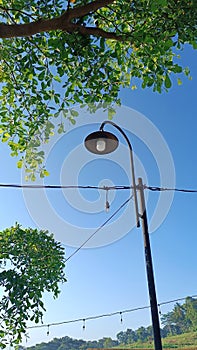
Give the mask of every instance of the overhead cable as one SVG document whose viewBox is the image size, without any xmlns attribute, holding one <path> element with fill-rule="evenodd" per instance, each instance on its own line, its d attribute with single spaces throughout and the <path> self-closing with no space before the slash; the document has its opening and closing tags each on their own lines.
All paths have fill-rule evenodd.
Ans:
<svg viewBox="0 0 197 350">
<path fill-rule="evenodd" d="M 130 189 L 134 188 L 131 186 L 98 186 L 84 185 L 86 186 L 80 185 L 30 185 L 10 184 L 6 184 L 0 183 L 0 187 L 5 188 L 13 188 L 36 189 L 87 189 L 106 190 L 115 190 Z"/>
<path fill-rule="evenodd" d="M 111 312 L 112 313 L 107 313 L 96 315 L 69 320 L 57 322 L 55 322 L 47 324 L 43 324 L 32 326 L 27 327 L 27 329 L 46 328 L 48 328 L 52 326 L 59 326 L 65 324 L 80 322 L 89 321 L 87 320 L 92 320 L 119 315 L 121 316 L 126 313 L 129 313 L 146 309 L 150 309 L 150 305 L 148 305 L 146 306 L 136 307 L 131 309 L 127 309 L 119 311 Z M 197 298 L 197 295 L 190 295 L 192 296 L 183 297 L 166 301 L 162 302 L 159 303 L 158 306 L 164 305 L 177 302 L 180 301 L 182 301 L 188 298 Z"/>
<path fill-rule="evenodd" d="M 123 202 L 113 214 L 109 216 L 107 220 L 106 220 L 90 235 L 75 251 L 67 258 L 65 258 L 65 262 L 66 262 L 71 259 L 74 255 L 82 249 L 90 239 L 91 239 L 107 224 L 122 208 L 132 199 L 133 195 L 128 198 L 128 199 Z M 47 256 L 43 256 L 45 257 L 39 258 L 37 256 L 37 261 L 46 260 Z M 5 269 L 0 266 L 0 269 Z M 4 253 L 5 255 L 5 252 Z"/>
<path fill-rule="evenodd" d="M 82 185 L 35 185 L 15 184 L 8 184 L 0 183 L 0 188 L 4 188 L 33 189 L 84 189 L 103 190 L 107 191 L 114 190 L 129 190 L 133 189 L 133 186 L 125 185 L 106 186 L 102 186 Z M 197 189 L 191 189 L 173 188 L 154 186 L 148 186 L 144 184 L 142 188 L 152 191 L 156 191 L 160 192 L 169 191 L 181 192 L 190 193 L 197 193 Z M 138 185 L 136 185 L 136 189 L 138 189 Z"/>
<path fill-rule="evenodd" d="M 83 248 L 88 241 L 95 236 L 98 231 L 99 231 L 114 217 L 126 204 L 132 199 L 133 195 L 131 196 L 120 206 L 119 207 L 108 219 L 93 232 L 79 247 L 65 260 L 66 262 L 74 256 L 79 250 Z"/>
<path fill-rule="evenodd" d="M 197 193 L 197 190 L 193 189 L 185 189 L 173 188 L 169 188 L 153 186 L 148 186 L 144 185 L 144 189 L 147 189 L 153 191 L 157 191 L 161 192 L 166 191 L 183 192 L 188 193 Z"/>
</svg>

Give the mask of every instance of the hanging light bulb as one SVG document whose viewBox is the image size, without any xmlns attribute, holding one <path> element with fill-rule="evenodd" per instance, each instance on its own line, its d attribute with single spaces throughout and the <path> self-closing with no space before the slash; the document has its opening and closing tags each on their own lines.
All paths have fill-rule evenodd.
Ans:
<svg viewBox="0 0 197 350">
<path fill-rule="evenodd" d="M 105 206 L 106 212 L 109 212 L 110 206 L 109 202 L 107 201 L 106 200 L 106 205 Z"/>
<path fill-rule="evenodd" d="M 28 342 L 29 334 L 27 333 L 25 333 L 26 344 Z"/>
<path fill-rule="evenodd" d="M 108 213 L 110 208 L 110 204 L 108 200 L 108 189 L 106 189 L 106 197 L 105 208 L 107 213 Z"/>
<path fill-rule="evenodd" d="M 104 151 L 106 147 L 106 143 L 104 139 L 100 138 L 101 139 L 97 139 L 96 144 L 96 150 L 99 152 L 103 152 Z"/>
<path fill-rule="evenodd" d="M 85 319 L 83 319 L 83 327 L 82 327 L 84 331 L 85 329 Z"/>
</svg>

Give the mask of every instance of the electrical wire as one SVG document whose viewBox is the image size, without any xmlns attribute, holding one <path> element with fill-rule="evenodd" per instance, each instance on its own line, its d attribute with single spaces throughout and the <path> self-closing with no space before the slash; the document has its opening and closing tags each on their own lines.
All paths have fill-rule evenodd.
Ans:
<svg viewBox="0 0 197 350">
<path fill-rule="evenodd" d="M 180 298 L 174 299 L 169 302 L 170 301 L 166 301 L 162 302 L 159 304 L 157 305 L 159 306 L 167 304 L 176 302 L 181 301 L 186 299 L 188 297 L 184 297 Z M 197 298 L 197 295 L 191 295 L 193 296 L 188 296 L 191 298 Z"/>
<path fill-rule="evenodd" d="M 86 186 L 80 185 L 30 185 L 10 184 L 6 184 L 0 183 L 0 188 L 4 188 L 33 189 L 86 189 L 103 190 L 107 191 L 112 190 L 129 190 L 133 189 L 133 186 L 124 185 L 110 186 L 96 186 L 84 185 Z M 152 191 L 156 191 L 160 192 L 169 191 L 181 192 L 190 193 L 197 193 L 197 189 L 191 189 L 171 188 L 155 186 L 151 186 L 143 185 L 143 188 Z M 139 185 L 136 185 L 137 190 L 138 189 Z"/>
<path fill-rule="evenodd" d="M 161 192 L 166 191 L 183 192 L 188 193 L 197 193 L 197 190 L 193 189 L 187 189 L 171 188 L 164 188 L 160 187 L 148 186 L 144 185 L 144 189 L 147 189 L 153 191 L 157 191 Z"/>
<path fill-rule="evenodd" d="M 0 183 L 0 187 L 4 188 L 29 189 L 87 189 L 106 190 L 121 190 L 125 189 L 128 190 L 134 188 L 131 186 L 101 186 L 96 186 L 84 185 L 86 186 L 78 185 L 29 185 L 11 184 L 4 184 Z"/>
<path fill-rule="evenodd" d="M 55 322 L 47 324 L 44 324 L 32 326 L 27 327 L 27 329 L 48 328 L 52 326 L 59 326 L 65 324 L 80 322 L 84 322 L 85 321 L 98 319 L 107 317 L 111 317 L 119 314 L 121 316 L 126 313 L 129 313 L 146 309 L 150 309 L 150 305 L 146 305 L 148 306 L 135 307 L 135 308 L 118 311 L 113 312 L 109 313 L 102 314 L 85 317 L 80 318 L 76 319 L 63 321 L 59 322 Z M 197 295 L 190 295 L 192 296 L 183 297 L 166 301 L 159 303 L 158 306 L 164 305 L 180 301 L 182 301 L 189 297 L 192 298 L 197 298 Z"/>
<path fill-rule="evenodd" d="M 96 186 L 92 186 L 86 185 L 88 186 L 72 185 L 31 185 L 9 184 L 4 184 L 0 183 L 0 187 L 11 188 L 16 188 L 37 189 L 89 189 L 104 190 L 107 192 L 110 190 L 129 190 L 133 189 L 133 186 L 126 186 L 122 185 L 116 186 L 102 186 L 104 187 Z M 121 209 L 129 202 L 132 197 L 132 195 L 99 227 L 68 257 L 65 261 L 66 262 L 69 260 L 84 247 L 87 242 L 96 235 L 96 233 L 100 231 Z M 143 185 L 143 188 L 146 189 L 153 191 L 175 191 L 191 193 L 197 193 L 197 190 L 187 189 L 170 188 L 166 188 L 155 186 L 151 186 Z M 38 260 L 42 260 L 44 258 L 42 258 Z"/>
<path fill-rule="evenodd" d="M 84 247 L 86 243 L 100 231 L 114 216 L 133 198 L 133 195 L 131 196 L 125 201 L 124 202 L 108 219 L 92 233 L 78 248 L 65 260 L 66 262 L 72 258 L 78 251 Z"/>
<path fill-rule="evenodd" d="M 67 262 L 69 260 L 83 248 L 87 242 L 97 234 L 112 218 L 133 198 L 133 195 L 131 195 L 128 199 L 123 202 L 113 214 L 96 229 L 81 245 L 67 258 L 66 257 L 65 262 Z M 46 260 L 46 256 L 45 256 L 41 258 L 38 257 L 37 260 L 39 261 Z M 3 269 L 1 266 L 0 269 Z"/>
</svg>

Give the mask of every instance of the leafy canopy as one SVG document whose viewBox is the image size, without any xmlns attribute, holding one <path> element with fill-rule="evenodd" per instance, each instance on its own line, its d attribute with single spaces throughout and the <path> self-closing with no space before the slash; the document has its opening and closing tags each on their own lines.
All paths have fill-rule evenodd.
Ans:
<svg viewBox="0 0 197 350">
<path fill-rule="evenodd" d="M 73 123 L 78 114 L 73 108 L 74 104 L 87 105 L 92 112 L 99 107 L 107 109 L 110 119 L 113 115 L 113 104 L 120 103 L 118 95 L 121 87 L 130 87 L 135 90 L 136 78 L 141 82 L 142 88 L 152 87 L 154 91 L 160 92 L 171 88 L 171 75 L 183 73 L 189 76 L 189 70 L 179 66 L 177 57 L 178 51 L 182 50 L 185 42 L 197 49 L 197 5 L 196 0 L 94 0 L 70 0 L 66 1 L 58 0 L 0 0 L 0 126 L 1 140 L 9 144 L 13 156 L 23 155 L 18 164 L 19 169 L 24 165 L 29 173 L 31 180 L 35 180 L 35 173 L 39 170 L 41 178 L 48 174 L 43 165 L 44 153 L 38 150 L 42 142 L 47 142 L 54 131 L 53 118 L 61 114 Z M 61 118 L 58 127 L 58 133 L 64 132 L 64 124 Z M 181 84 L 180 77 L 177 82 Z"/>
<path fill-rule="evenodd" d="M 22 334 L 26 332 L 27 324 L 28 319 L 37 323 L 42 320 L 43 311 L 45 310 L 42 298 L 44 291 L 52 292 L 55 298 L 60 293 L 58 283 L 66 281 L 64 273 L 65 262 L 64 257 L 64 250 L 59 243 L 54 240 L 52 236 L 46 231 L 39 231 L 36 229 L 23 229 L 17 224 L 15 226 L 0 232 L 0 285 L 3 289 L 3 296 L 0 301 L 0 348 L 4 348 L 7 344 L 15 345 L 21 342 Z"/>
<path fill-rule="evenodd" d="M 176 303 L 172 311 L 171 311 L 166 314 L 162 315 L 162 322 L 166 328 L 170 331 L 171 334 L 182 334 L 180 333 L 195 331 L 196 333 L 197 327 L 197 300 L 191 297 L 187 297 L 184 304 L 182 304 Z"/>
</svg>

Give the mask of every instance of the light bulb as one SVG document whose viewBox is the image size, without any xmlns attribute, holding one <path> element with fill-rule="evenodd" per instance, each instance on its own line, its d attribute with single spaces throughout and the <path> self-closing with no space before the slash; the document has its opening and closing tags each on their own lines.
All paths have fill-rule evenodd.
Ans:
<svg viewBox="0 0 197 350">
<path fill-rule="evenodd" d="M 96 142 L 96 148 L 98 152 L 103 152 L 104 151 L 106 147 L 106 143 L 104 139 L 98 139 Z"/>
<path fill-rule="evenodd" d="M 107 213 L 108 213 L 110 209 L 110 205 L 108 201 L 106 201 L 106 203 L 105 208 Z"/>
</svg>

